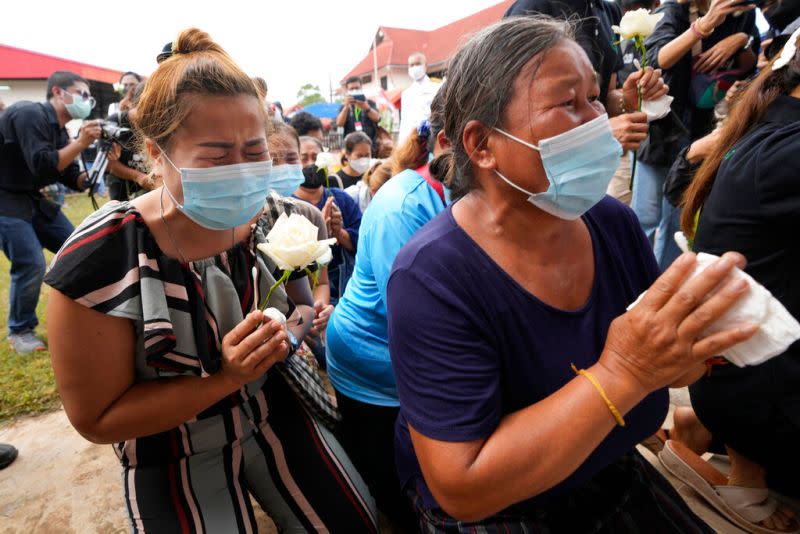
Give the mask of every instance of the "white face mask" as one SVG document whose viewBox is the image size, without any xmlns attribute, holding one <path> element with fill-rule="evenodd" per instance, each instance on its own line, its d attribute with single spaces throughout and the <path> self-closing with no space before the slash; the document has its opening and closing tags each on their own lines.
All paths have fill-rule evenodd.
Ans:
<svg viewBox="0 0 800 534">
<path fill-rule="evenodd" d="M 368 170 L 370 162 L 370 158 L 364 157 L 365 158 L 360 158 L 349 161 L 350 166 L 353 170 L 359 174 L 364 174 Z"/>
<path fill-rule="evenodd" d="M 413 80 L 418 81 L 422 80 L 426 74 L 426 69 L 425 65 L 413 65 L 408 67 L 408 71 L 409 75 Z"/>
</svg>

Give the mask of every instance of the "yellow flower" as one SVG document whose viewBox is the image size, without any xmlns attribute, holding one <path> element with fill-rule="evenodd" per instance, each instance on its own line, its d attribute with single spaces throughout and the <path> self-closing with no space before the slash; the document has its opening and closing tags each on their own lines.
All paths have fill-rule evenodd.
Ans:
<svg viewBox="0 0 800 534">
<path fill-rule="evenodd" d="M 650 14 L 648 10 L 643 8 L 627 12 L 622 18 L 619 26 L 612 26 L 612 30 L 626 40 L 632 39 L 638 37 L 645 39 L 652 34 L 657 24 L 663 17 L 663 13 L 657 14 Z"/>
</svg>

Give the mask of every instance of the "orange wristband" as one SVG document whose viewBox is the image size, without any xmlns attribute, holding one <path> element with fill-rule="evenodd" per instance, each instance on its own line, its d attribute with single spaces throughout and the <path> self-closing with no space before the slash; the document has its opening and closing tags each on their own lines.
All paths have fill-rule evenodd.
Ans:
<svg viewBox="0 0 800 534">
<path fill-rule="evenodd" d="M 584 369 L 578 370 L 574 364 L 570 364 L 572 369 L 577 375 L 583 376 L 588 379 L 597 390 L 603 399 L 612 415 L 619 426 L 623 427 L 626 425 L 623 417 L 619 411 L 613 403 L 608 397 L 604 389 L 597 379 L 589 372 Z"/>
</svg>

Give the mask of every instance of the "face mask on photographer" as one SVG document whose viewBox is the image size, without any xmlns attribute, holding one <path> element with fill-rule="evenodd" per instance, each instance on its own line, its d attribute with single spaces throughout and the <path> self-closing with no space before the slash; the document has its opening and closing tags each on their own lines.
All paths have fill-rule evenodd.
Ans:
<svg viewBox="0 0 800 534">
<path fill-rule="evenodd" d="M 94 97 L 82 95 L 78 93 L 71 93 L 64 89 L 63 88 L 62 98 L 64 101 L 65 107 L 69 115 L 74 119 L 86 119 L 90 114 L 95 104 Z M 64 97 L 65 94 L 69 94 L 72 99 L 72 103 L 67 103 Z"/>
<path fill-rule="evenodd" d="M 271 160 L 242 163 L 205 168 L 178 168 L 160 147 L 158 147 L 167 162 L 180 174 L 184 200 L 183 204 L 179 203 L 165 183 L 164 187 L 177 208 L 192 221 L 203 227 L 214 230 L 224 230 L 237 227 L 251 220 L 263 207 L 271 185 Z"/>
</svg>

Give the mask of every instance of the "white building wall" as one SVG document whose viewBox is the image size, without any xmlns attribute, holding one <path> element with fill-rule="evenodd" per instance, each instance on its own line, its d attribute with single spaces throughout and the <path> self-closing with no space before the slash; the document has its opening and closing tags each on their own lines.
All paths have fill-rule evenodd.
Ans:
<svg viewBox="0 0 800 534">
<path fill-rule="evenodd" d="M 404 89 L 410 86 L 413 81 L 409 75 L 407 67 L 393 67 L 389 77 L 390 89 Z"/>
<path fill-rule="evenodd" d="M 390 91 L 398 89 L 404 89 L 412 84 L 412 80 L 408 75 L 407 68 L 403 67 L 384 67 L 379 70 L 379 75 L 377 80 L 373 80 L 362 85 L 365 93 L 371 97 L 379 94 L 381 88 L 380 81 L 380 77 L 387 77 L 387 86 L 386 90 Z M 370 74 L 371 78 L 374 75 Z"/>
<path fill-rule="evenodd" d="M 0 99 L 8 106 L 18 101 L 25 100 L 36 102 L 42 102 L 46 100 L 46 94 L 47 80 L 4 80 L 0 79 Z M 5 89 L 6 85 L 9 89 Z"/>
</svg>

